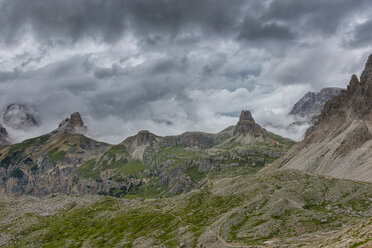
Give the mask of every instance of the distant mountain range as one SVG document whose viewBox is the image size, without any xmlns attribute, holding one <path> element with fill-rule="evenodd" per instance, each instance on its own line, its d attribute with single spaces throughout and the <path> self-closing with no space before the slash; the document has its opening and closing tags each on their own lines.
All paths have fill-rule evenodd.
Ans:
<svg viewBox="0 0 372 248">
<path fill-rule="evenodd" d="M 260 127 L 254 120 L 249 111 L 242 111 L 239 122 L 234 126 L 228 128 L 216 134 L 211 134 L 199 132 L 189 132 L 174 136 L 160 137 L 148 131 L 141 131 L 136 135 L 128 138 L 118 145 L 112 145 L 94 140 L 84 136 L 87 129 L 79 113 L 72 114 L 70 118 L 63 120 L 57 129 L 48 134 L 13 145 L 1 151 L 0 162 L 0 193 L 11 193 L 30 194 L 39 196 L 55 193 L 104 194 L 118 196 L 133 194 L 145 195 L 149 194 L 164 195 L 171 195 L 189 191 L 210 173 L 217 171 L 241 168 L 256 171 L 283 155 L 295 142 L 274 134 Z"/>
</svg>

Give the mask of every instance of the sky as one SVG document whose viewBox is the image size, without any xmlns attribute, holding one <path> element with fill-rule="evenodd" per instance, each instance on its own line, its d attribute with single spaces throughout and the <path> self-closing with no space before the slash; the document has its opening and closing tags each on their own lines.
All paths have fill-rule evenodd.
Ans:
<svg viewBox="0 0 372 248">
<path fill-rule="evenodd" d="M 248 1 L 232 0 L 109 0 L 0 0 L 0 110 L 12 103 L 26 104 L 32 108 L 40 127 L 16 136 L 17 141 L 48 132 L 57 127 L 59 122 L 74 112 L 79 111 L 89 129 L 89 136 L 111 143 L 117 143 L 145 128 L 158 135 L 171 135 L 189 131 L 217 132 L 236 123 L 241 110 L 246 109 L 251 111 L 254 118 L 262 126 L 284 136 L 300 140 L 306 128 L 286 128 L 291 121 L 287 114 L 294 103 L 308 91 L 316 91 L 329 86 L 346 87 L 352 74 L 360 75 L 367 57 L 372 51 L 372 0 L 305 0 L 252 0 Z"/>
</svg>

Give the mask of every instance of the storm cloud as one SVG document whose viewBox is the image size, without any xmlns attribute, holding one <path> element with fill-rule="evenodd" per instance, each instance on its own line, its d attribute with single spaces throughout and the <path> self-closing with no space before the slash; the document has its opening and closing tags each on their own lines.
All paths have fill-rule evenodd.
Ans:
<svg viewBox="0 0 372 248">
<path fill-rule="evenodd" d="M 286 115 L 291 106 L 308 90 L 317 90 L 329 86 L 345 87 L 351 74 L 360 74 L 366 57 L 371 51 L 371 20 L 369 14 L 372 8 L 370 1 L 318 0 L 301 1 L 289 0 L 270 1 L 178 0 L 131 1 L 113 0 L 109 1 L 97 0 L 14 0 L 10 1 L 0 0 L 0 106 L 3 110 L 8 104 L 16 102 L 32 106 L 41 124 L 41 128 L 20 136 L 19 140 L 49 131 L 57 126 L 58 122 L 73 112 L 80 111 L 88 126 L 92 137 L 116 143 L 144 128 L 161 135 L 173 134 L 193 130 L 216 132 L 236 122 L 241 109 L 250 109 L 259 123 L 268 128 L 288 137 L 299 139 L 305 130 L 285 130 L 288 120 Z"/>
</svg>

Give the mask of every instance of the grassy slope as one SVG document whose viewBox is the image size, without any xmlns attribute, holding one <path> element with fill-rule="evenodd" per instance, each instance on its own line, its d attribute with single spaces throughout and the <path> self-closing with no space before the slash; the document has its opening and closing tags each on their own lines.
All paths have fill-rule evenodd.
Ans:
<svg viewBox="0 0 372 248">
<path fill-rule="evenodd" d="M 14 208 L 10 207 L 15 202 L 7 202 L 1 198 L 0 237 L 13 237 L 13 243 L 3 247 L 23 247 L 27 246 L 60 247 L 133 247 L 141 243 L 148 247 L 161 246 L 174 247 L 182 243 L 192 247 L 202 243 L 207 247 L 224 247 L 248 245 L 265 245 L 267 241 L 293 246 L 302 245 L 313 247 L 317 244 L 340 244 L 343 240 L 344 234 L 351 238 L 349 246 L 365 245 L 370 239 L 372 207 L 372 185 L 343 180 L 330 179 L 318 176 L 312 176 L 292 171 L 282 171 L 263 174 L 230 175 L 221 175 L 209 180 L 199 189 L 176 197 L 152 200 L 128 200 L 103 197 L 93 203 L 78 207 L 71 204 L 49 216 L 42 216 L 28 210 L 18 213 L 17 218 L 5 224 L 3 222 Z M 364 225 L 359 228 L 352 225 Z M 18 199 L 18 205 L 22 201 Z"/>
<path fill-rule="evenodd" d="M 245 171 L 255 172 L 262 168 L 265 164 L 270 163 L 275 159 L 271 154 L 283 153 L 287 151 L 294 143 L 290 140 L 269 133 L 271 139 L 279 140 L 281 145 L 274 145 L 269 141 L 260 141 L 256 143 L 243 145 L 239 143 L 225 143 L 210 148 L 196 149 L 188 147 L 163 145 L 162 143 L 147 148 L 145 157 L 143 162 L 139 160 L 132 159 L 123 145 L 117 145 L 112 147 L 101 156 L 87 162 L 78 168 L 80 175 L 84 178 L 91 178 L 99 181 L 101 171 L 108 170 L 114 170 L 113 180 L 123 181 L 129 178 L 146 179 L 146 182 L 131 188 L 128 193 L 128 198 L 139 197 L 152 198 L 163 197 L 167 197 L 177 194 L 170 189 L 179 181 L 190 179 L 191 182 L 178 187 L 183 189 L 184 192 L 196 187 L 202 182 L 205 177 L 216 172 L 229 170 L 234 171 L 241 169 Z M 208 169 L 201 169 L 201 165 L 213 159 L 215 165 L 210 165 Z M 184 174 L 184 179 L 177 179 L 173 180 L 173 185 L 168 184 L 170 180 L 163 180 L 167 178 L 173 179 L 178 176 L 182 178 Z M 254 151 L 254 154 L 246 154 L 246 151 Z"/>
</svg>

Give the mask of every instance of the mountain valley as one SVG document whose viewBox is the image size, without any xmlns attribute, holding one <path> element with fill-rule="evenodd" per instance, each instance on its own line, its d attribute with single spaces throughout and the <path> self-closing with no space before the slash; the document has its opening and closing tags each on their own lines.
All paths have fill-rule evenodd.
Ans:
<svg viewBox="0 0 372 248">
<path fill-rule="evenodd" d="M 348 87 L 326 102 L 316 123 L 307 130 L 304 140 L 298 143 L 268 131 L 257 124 L 249 110 L 242 111 L 238 123 L 215 134 L 199 132 L 188 132 L 178 135 L 162 137 L 143 130 L 115 145 L 97 141 L 86 136 L 88 129 L 78 111 L 65 119 L 50 133 L 15 144 L 7 143 L 0 152 L 0 247 L 7 247 L 237 247 L 372 247 L 372 173 L 370 145 L 372 138 L 371 126 L 372 114 L 372 54 L 359 80 L 354 74 Z M 1 140 L 8 141 L 6 129 L 1 129 Z"/>
</svg>

